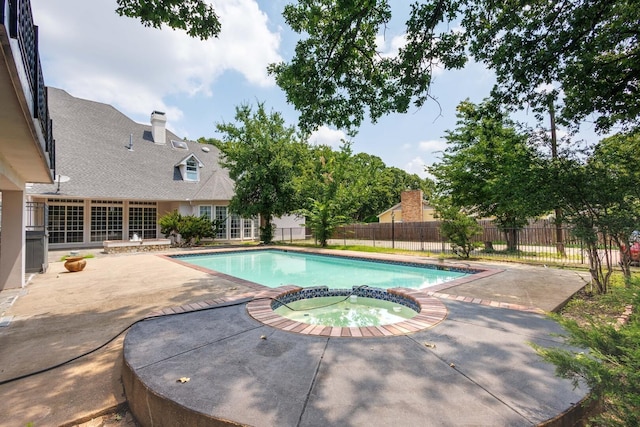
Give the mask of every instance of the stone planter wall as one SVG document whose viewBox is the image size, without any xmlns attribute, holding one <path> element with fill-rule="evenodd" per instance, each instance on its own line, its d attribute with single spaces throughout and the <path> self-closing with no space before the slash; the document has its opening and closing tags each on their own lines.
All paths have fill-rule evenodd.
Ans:
<svg viewBox="0 0 640 427">
<path fill-rule="evenodd" d="M 170 239 L 154 239 L 148 240 L 131 241 L 127 240 L 119 241 L 104 241 L 103 244 L 104 252 L 108 254 L 119 253 L 128 253 L 149 252 L 166 250 L 171 247 L 171 243 Z"/>
</svg>

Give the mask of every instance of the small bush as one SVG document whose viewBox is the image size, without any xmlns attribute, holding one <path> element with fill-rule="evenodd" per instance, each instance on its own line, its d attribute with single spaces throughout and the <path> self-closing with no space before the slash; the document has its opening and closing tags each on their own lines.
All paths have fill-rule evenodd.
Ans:
<svg viewBox="0 0 640 427">
<path fill-rule="evenodd" d="M 613 286 L 608 294 L 586 294 L 568 304 L 562 316 L 555 316 L 568 332 L 567 344 L 589 350 L 584 352 L 534 346 L 539 354 L 547 361 L 556 365 L 557 375 L 573 380 L 575 384 L 584 381 L 593 390 L 595 397 L 601 399 L 604 411 L 589 420 L 598 426 L 623 426 L 640 425 L 640 316 L 637 311 L 640 306 L 640 278 L 633 277 L 631 287 Z M 617 317 L 627 305 L 631 305 L 635 311 L 629 318 L 626 325 L 617 324 Z"/>
<path fill-rule="evenodd" d="M 482 229 L 474 218 L 470 217 L 459 211 L 448 212 L 441 217 L 442 221 L 440 228 L 443 237 L 451 242 L 452 251 L 457 255 L 464 258 L 469 258 L 470 254 L 473 250 L 482 246 L 482 243 L 473 240 L 474 238 L 481 233 Z"/>
<path fill-rule="evenodd" d="M 209 220 L 207 217 L 199 217 L 191 215 L 184 216 L 176 211 L 162 216 L 159 221 L 161 231 L 167 238 L 173 236 L 175 245 L 184 246 L 190 246 L 194 244 L 198 244 L 203 238 L 214 238 L 218 227 L 218 222 Z M 177 243 L 180 239 L 181 243 Z"/>
</svg>

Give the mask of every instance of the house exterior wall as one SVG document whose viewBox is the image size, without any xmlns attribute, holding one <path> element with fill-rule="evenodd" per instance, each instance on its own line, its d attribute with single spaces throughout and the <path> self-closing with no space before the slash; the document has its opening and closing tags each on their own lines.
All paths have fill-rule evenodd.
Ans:
<svg viewBox="0 0 640 427">
<path fill-rule="evenodd" d="M 306 218 L 295 215 L 282 215 L 284 216 L 273 218 L 272 222 L 275 227 L 273 238 L 274 241 L 283 241 L 304 240 L 306 237 L 306 229 L 303 225 Z"/>
<path fill-rule="evenodd" d="M 435 208 L 429 206 L 425 206 L 422 211 L 422 222 L 433 221 L 438 221 L 435 217 Z M 379 223 L 392 223 L 392 211 L 387 211 L 379 216 Z M 399 208 L 393 211 L 394 215 L 394 221 L 397 222 L 407 222 L 403 220 L 403 214 L 402 209 Z"/>
<path fill-rule="evenodd" d="M 398 222 L 402 222 L 402 210 L 399 208 L 400 209 L 392 210 L 385 212 L 379 216 L 379 222 L 382 223 L 391 223 L 392 221 L 392 213 L 393 215 L 393 221 Z"/>
<path fill-rule="evenodd" d="M 0 251 L 0 290 L 25 287 L 26 243 L 25 220 L 26 216 L 25 195 L 27 182 L 52 183 L 55 167 L 55 143 L 52 137 L 47 97 L 38 49 L 38 27 L 34 25 L 30 0 L 11 1 L 0 0 L 0 110 L 0 197 L 2 204 Z"/>
<path fill-rule="evenodd" d="M 159 218 L 176 210 L 183 215 L 200 215 L 200 206 L 208 206 L 213 213 L 218 206 L 223 210 L 225 222 L 216 239 L 223 240 L 255 240 L 259 234 L 257 223 L 254 219 L 244 219 L 228 213 L 228 201 L 201 201 L 197 203 L 174 201 L 162 202 L 131 200 L 107 200 L 46 198 L 33 196 L 32 201 L 42 202 L 48 205 L 49 249 L 101 247 L 104 240 L 130 240 L 136 235 L 143 239 L 152 239 L 165 238 L 160 229 Z"/>
<path fill-rule="evenodd" d="M 25 259 L 24 255 L 25 239 L 25 229 L 24 212 L 25 200 L 23 191 L 2 191 L 2 205 L 0 251 L 1 255 L 0 260 L 0 289 L 20 288 L 24 285 L 25 267 Z"/>
<path fill-rule="evenodd" d="M 436 212 L 434 207 L 428 205 L 423 199 L 423 194 L 421 190 L 409 190 L 401 193 L 401 202 L 384 212 L 378 215 L 379 223 L 404 222 L 424 222 L 437 220 L 435 217 Z"/>
<path fill-rule="evenodd" d="M 435 217 L 436 212 L 434 207 L 429 206 L 427 206 L 423 208 L 422 213 L 422 221 L 435 221 L 439 220 Z"/>
</svg>

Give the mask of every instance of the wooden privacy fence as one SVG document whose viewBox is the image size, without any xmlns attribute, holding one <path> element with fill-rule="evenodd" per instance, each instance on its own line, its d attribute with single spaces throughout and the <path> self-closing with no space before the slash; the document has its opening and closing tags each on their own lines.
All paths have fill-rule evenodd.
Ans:
<svg viewBox="0 0 640 427">
<path fill-rule="evenodd" d="M 477 245 L 470 255 L 502 259 L 517 259 L 547 263 L 578 264 L 587 264 L 589 261 L 586 247 L 581 240 L 572 235 L 571 229 L 565 226 L 561 227 L 561 242 L 557 244 L 557 231 L 553 220 L 544 220 L 532 221 L 522 229 L 517 230 L 517 241 L 507 245 L 507 236 L 511 230 L 501 231 L 489 220 L 478 221 L 483 230 L 474 239 Z M 427 252 L 434 254 L 451 254 L 455 253 L 451 243 L 441 235 L 439 221 L 404 223 L 400 222 L 388 223 L 351 224 L 339 227 L 328 241 L 329 245 L 358 245 L 400 249 Z M 310 230 L 303 227 L 277 229 L 273 240 L 282 242 L 307 241 L 314 240 Z M 611 241 L 602 241 L 599 256 L 604 257 L 604 246 L 611 250 L 611 260 L 615 266 L 620 260 L 620 253 Z"/>
<path fill-rule="evenodd" d="M 397 240 L 413 242 L 428 241 L 442 242 L 447 240 L 440 233 L 440 221 L 403 223 L 399 222 L 389 223 L 351 224 L 339 227 L 333 235 L 333 239 L 348 238 L 367 240 Z M 554 223 L 548 220 L 532 222 L 518 232 L 520 244 L 547 245 L 556 245 L 556 228 Z M 482 228 L 482 232 L 474 238 L 474 241 L 483 242 L 502 242 L 506 240 L 505 232 L 499 229 L 490 221 L 484 220 L 478 222 Z M 562 227 L 562 243 L 566 245 L 579 244 L 572 236 L 568 227 Z"/>
<path fill-rule="evenodd" d="M 516 250 L 508 250 L 507 234 L 489 221 L 478 221 L 483 231 L 472 240 L 479 243 L 474 253 L 498 257 L 521 258 L 544 261 L 557 261 L 565 263 L 583 263 L 587 262 L 581 241 L 575 238 L 567 227 L 561 227 L 561 245 L 557 245 L 557 230 L 552 220 L 539 220 L 531 223 L 517 231 L 517 241 L 510 246 Z M 429 221 L 431 222 L 350 224 L 338 228 L 333 235 L 330 244 L 366 245 L 438 253 L 454 253 L 451 243 L 440 234 L 440 221 Z"/>
</svg>

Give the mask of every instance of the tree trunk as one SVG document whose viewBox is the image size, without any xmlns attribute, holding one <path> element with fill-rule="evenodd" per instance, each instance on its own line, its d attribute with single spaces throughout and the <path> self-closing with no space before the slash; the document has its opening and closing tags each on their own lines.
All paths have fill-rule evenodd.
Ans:
<svg viewBox="0 0 640 427">
<path fill-rule="evenodd" d="M 504 231 L 507 243 L 507 251 L 512 252 L 514 252 L 518 250 L 518 229 L 514 228 L 511 228 Z"/>
<path fill-rule="evenodd" d="M 270 244 L 273 239 L 273 226 L 271 222 L 272 220 L 272 215 L 264 212 L 261 216 L 264 222 L 260 229 L 260 240 L 265 244 Z"/>
<path fill-rule="evenodd" d="M 631 261 L 632 263 L 631 255 L 630 246 L 619 242 L 615 242 L 618 244 L 620 253 L 620 260 L 619 264 L 622 270 L 624 276 L 625 286 L 629 286 L 631 281 Z"/>
<path fill-rule="evenodd" d="M 597 243 L 587 243 L 587 248 L 589 256 L 589 269 L 592 279 L 592 283 L 596 285 L 597 293 L 604 294 L 608 292 L 608 287 L 611 275 L 613 271 L 611 263 L 611 254 L 609 248 L 605 245 L 603 256 L 602 258 L 600 252 Z M 603 257 L 605 262 L 606 268 L 603 265 Z"/>
</svg>

